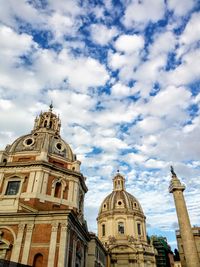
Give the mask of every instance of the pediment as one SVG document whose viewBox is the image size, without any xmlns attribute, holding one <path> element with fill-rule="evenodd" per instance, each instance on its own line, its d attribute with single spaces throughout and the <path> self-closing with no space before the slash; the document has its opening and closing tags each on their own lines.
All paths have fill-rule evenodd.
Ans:
<svg viewBox="0 0 200 267">
<path fill-rule="evenodd" d="M 33 208 L 28 205 L 22 204 L 24 203 L 19 203 L 19 210 L 23 212 L 23 211 L 26 212 L 34 212 L 34 213 L 39 211 Z"/>
</svg>

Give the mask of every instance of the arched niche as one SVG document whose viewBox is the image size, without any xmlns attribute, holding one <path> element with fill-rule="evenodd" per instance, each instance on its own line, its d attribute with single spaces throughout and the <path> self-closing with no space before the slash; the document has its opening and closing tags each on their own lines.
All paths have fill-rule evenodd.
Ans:
<svg viewBox="0 0 200 267">
<path fill-rule="evenodd" d="M 43 267 L 43 255 L 41 253 L 37 253 L 34 257 L 33 263 L 33 267 Z"/>
</svg>

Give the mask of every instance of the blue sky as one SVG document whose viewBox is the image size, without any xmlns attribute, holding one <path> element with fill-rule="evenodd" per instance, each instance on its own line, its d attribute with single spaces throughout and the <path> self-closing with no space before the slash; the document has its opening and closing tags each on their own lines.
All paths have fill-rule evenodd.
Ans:
<svg viewBox="0 0 200 267">
<path fill-rule="evenodd" d="M 200 148 L 199 144 L 200 124 L 200 5 L 199 0 L 176 0 L 104 1 L 48 0 L 40 1 L 10 0 L 0 0 L 0 123 L 0 139 L 1 149 L 20 135 L 30 132 L 35 117 L 42 110 L 47 110 L 49 103 L 53 101 L 56 113 L 60 115 L 62 122 L 62 136 L 70 145 L 82 163 L 82 171 L 87 178 L 88 191 L 85 203 L 85 212 L 90 230 L 96 231 L 96 219 L 100 203 L 112 189 L 112 178 L 118 169 L 126 178 L 126 187 L 140 202 L 147 218 L 147 229 L 150 234 L 161 234 L 167 237 L 172 247 L 176 246 L 174 232 L 177 227 L 177 220 L 172 196 L 168 192 L 170 177 L 169 165 L 173 165 L 177 174 L 186 185 L 185 197 L 187 202 L 192 225 L 200 224 L 199 212 L 200 186 Z"/>
</svg>

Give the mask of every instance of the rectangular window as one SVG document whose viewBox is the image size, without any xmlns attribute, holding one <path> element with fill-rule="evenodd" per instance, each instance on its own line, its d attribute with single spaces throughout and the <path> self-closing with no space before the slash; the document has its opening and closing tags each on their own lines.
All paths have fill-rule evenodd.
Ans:
<svg viewBox="0 0 200 267">
<path fill-rule="evenodd" d="M 138 222 L 137 227 L 138 235 L 141 235 L 141 224 L 139 223 Z"/>
<path fill-rule="evenodd" d="M 105 236 L 105 224 L 103 224 L 102 227 L 102 236 Z"/>
<path fill-rule="evenodd" d="M 20 185 L 20 181 L 12 181 L 8 182 L 6 191 L 5 195 L 16 195 L 18 193 Z"/>
<path fill-rule="evenodd" d="M 123 234 L 124 234 L 124 223 L 123 222 L 119 222 L 118 225 L 118 233 Z"/>
</svg>

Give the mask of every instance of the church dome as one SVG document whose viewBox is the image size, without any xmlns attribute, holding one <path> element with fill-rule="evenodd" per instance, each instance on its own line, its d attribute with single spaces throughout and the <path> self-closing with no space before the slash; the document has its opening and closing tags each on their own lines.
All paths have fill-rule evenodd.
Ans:
<svg viewBox="0 0 200 267">
<path fill-rule="evenodd" d="M 154 248 L 147 242 L 146 225 L 146 218 L 139 202 L 136 198 L 126 191 L 125 186 L 125 178 L 118 172 L 113 179 L 113 190 L 103 201 L 100 207 L 97 220 L 98 224 L 98 237 L 109 252 L 111 256 L 111 262 L 119 266 L 133 266 L 132 263 L 136 266 L 140 266 L 141 263 L 151 263 L 147 266 L 155 266 Z"/>
<path fill-rule="evenodd" d="M 50 105 L 49 111 L 41 113 L 35 120 L 34 128 L 30 134 L 24 135 L 15 140 L 12 144 L 6 147 L 6 152 L 9 154 L 28 154 L 26 153 L 38 155 L 45 154 L 51 157 L 56 157 L 69 162 L 72 162 L 76 160 L 76 156 L 73 153 L 68 143 L 67 143 L 61 138 L 60 133 L 61 122 L 58 116 L 52 112 L 52 105 Z M 41 160 L 41 157 L 37 158 Z"/>
<path fill-rule="evenodd" d="M 130 214 L 136 213 L 141 216 L 144 217 L 143 211 L 141 206 L 138 200 L 132 195 L 125 190 L 125 180 L 123 176 L 121 174 L 117 173 L 117 174 L 113 179 L 113 190 L 103 201 L 100 207 L 99 212 L 99 217 L 103 217 L 107 215 L 109 213 L 132 213 Z"/>
<path fill-rule="evenodd" d="M 59 136 L 50 134 L 49 137 L 49 143 L 45 142 L 47 138 L 47 134 L 43 132 L 39 132 L 35 132 L 30 134 L 24 135 L 15 140 L 13 143 L 6 148 L 6 152 L 14 154 L 19 153 L 25 153 L 29 152 L 34 153 L 39 153 L 43 150 L 45 149 L 48 153 L 49 154 L 57 156 L 67 160 L 72 161 L 74 160 L 74 156 L 72 151 L 69 145 Z"/>
</svg>

